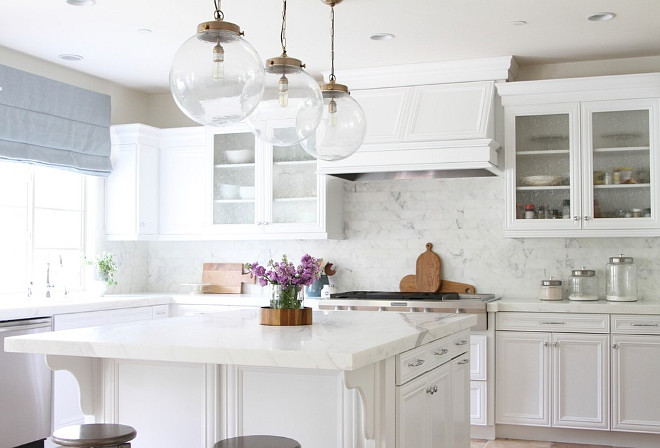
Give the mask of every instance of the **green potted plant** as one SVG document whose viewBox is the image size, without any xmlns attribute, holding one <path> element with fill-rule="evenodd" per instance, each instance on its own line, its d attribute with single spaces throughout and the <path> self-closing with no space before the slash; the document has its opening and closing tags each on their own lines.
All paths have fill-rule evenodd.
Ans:
<svg viewBox="0 0 660 448">
<path fill-rule="evenodd" d="M 115 278 L 118 268 L 113 254 L 104 252 L 103 254 L 92 259 L 85 257 L 82 264 L 93 267 L 93 274 L 91 279 L 89 279 L 89 283 L 87 290 L 98 296 L 103 296 L 109 286 L 114 286 L 118 284 Z"/>
</svg>

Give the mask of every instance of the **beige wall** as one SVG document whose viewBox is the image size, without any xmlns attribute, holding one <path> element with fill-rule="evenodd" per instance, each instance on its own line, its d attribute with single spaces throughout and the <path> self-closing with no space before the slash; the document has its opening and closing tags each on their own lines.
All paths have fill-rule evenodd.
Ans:
<svg viewBox="0 0 660 448">
<path fill-rule="evenodd" d="M 106 80 L 79 72 L 70 68 L 26 55 L 4 47 L 0 47 L 0 61 L 4 65 L 90 90 L 106 94 L 111 96 L 111 124 L 138 123 L 148 121 L 148 94 L 124 87 Z"/>
</svg>

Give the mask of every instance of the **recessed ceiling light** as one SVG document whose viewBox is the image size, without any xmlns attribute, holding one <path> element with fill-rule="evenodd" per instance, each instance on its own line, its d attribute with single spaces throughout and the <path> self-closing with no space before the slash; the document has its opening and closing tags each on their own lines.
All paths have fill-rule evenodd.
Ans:
<svg viewBox="0 0 660 448">
<path fill-rule="evenodd" d="M 143 35 L 151 34 L 153 30 L 145 28 L 141 28 L 136 31 L 140 34 L 145 34 Z"/>
<path fill-rule="evenodd" d="M 70 61 L 80 61 L 84 59 L 83 56 L 78 55 L 74 54 L 61 54 L 57 57 L 63 60 Z"/>
<path fill-rule="evenodd" d="M 527 22 L 523 20 L 512 21 L 512 25 L 517 26 L 523 26 L 527 24 Z"/>
<path fill-rule="evenodd" d="M 377 33 L 370 36 L 370 39 L 379 41 L 388 40 L 395 38 L 395 35 L 390 33 Z"/>
<path fill-rule="evenodd" d="M 605 21 L 613 19 L 616 15 L 615 13 L 609 12 L 598 12 L 596 13 L 588 14 L 587 19 L 590 21 Z"/>
<path fill-rule="evenodd" d="M 95 5 L 96 1 L 97 0 L 67 0 L 67 3 L 71 5 L 78 6 L 91 6 Z"/>
</svg>

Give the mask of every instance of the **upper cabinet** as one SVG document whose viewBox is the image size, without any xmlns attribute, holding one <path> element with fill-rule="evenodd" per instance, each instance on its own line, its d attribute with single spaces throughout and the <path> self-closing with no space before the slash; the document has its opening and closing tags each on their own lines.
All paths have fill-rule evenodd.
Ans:
<svg viewBox="0 0 660 448">
<path fill-rule="evenodd" d="M 112 174 L 106 179 L 105 200 L 105 221 L 106 237 L 110 240 L 149 240 L 156 239 L 158 235 L 158 159 L 159 129 L 139 124 L 117 125 L 111 128 L 111 152 Z"/>
<path fill-rule="evenodd" d="M 516 83 L 498 86 L 505 109 L 505 140 L 507 192 L 505 234 L 512 237 L 583 236 L 647 236 L 660 234 L 660 216 L 658 212 L 660 155 L 659 143 L 660 75 L 630 75 L 624 76 Z"/>
<path fill-rule="evenodd" d="M 238 234 L 245 239 L 276 238 L 343 238 L 343 186 L 341 181 L 317 175 L 317 161 L 305 152 L 300 145 L 287 147 L 273 146 L 260 141 L 244 125 L 209 130 L 207 140 L 209 146 L 207 163 L 210 170 L 206 193 L 207 199 L 207 221 L 210 226 L 210 232 L 216 237 L 236 238 Z"/>
</svg>

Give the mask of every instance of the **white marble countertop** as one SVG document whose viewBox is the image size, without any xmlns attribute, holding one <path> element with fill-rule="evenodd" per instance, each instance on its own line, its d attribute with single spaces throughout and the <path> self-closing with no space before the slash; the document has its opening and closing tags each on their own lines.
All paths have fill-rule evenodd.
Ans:
<svg viewBox="0 0 660 448">
<path fill-rule="evenodd" d="M 542 312 L 575 313 L 616 314 L 660 314 L 660 300 L 641 300 L 634 302 L 612 302 L 604 300 L 592 301 L 572 301 L 568 300 L 556 301 L 542 301 L 538 298 L 518 299 L 513 299 L 501 298 L 503 299 L 488 303 L 487 308 L 488 312 L 504 312 L 508 311 L 523 312 Z"/>
<path fill-rule="evenodd" d="M 156 361 L 247 365 L 338 370 L 354 370 L 476 325 L 476 316 L 434 313 L 392 313 L 370 312 L 349 313 L 338 311 L 314 311 L 312 325 L 285 327 L 263 326 L 258 323 L 258 309 L 242 310 L 123 324 L 118 324 L 11 337 L 4 340 L 7 351 L 104 358 L 149 360 Z"/>
</svg>

